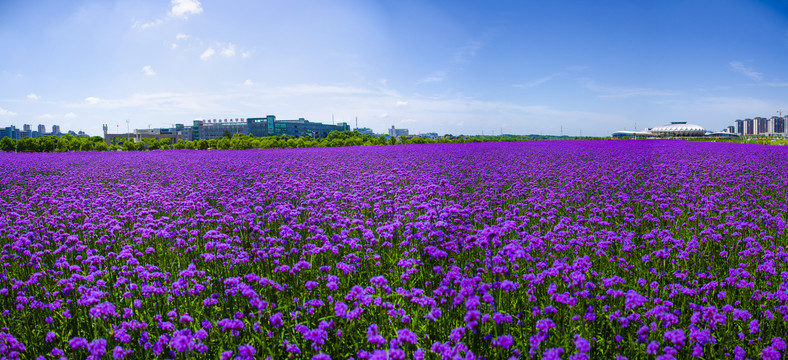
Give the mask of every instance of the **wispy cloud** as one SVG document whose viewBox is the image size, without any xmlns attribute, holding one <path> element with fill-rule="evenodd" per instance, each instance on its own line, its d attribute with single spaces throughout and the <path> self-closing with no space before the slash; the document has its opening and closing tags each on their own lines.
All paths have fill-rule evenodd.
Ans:
<svg viewBox="0 0 788 360">
<path fill-rule="evenodd" d="M 101 103 L 101 99 L 97 97 L 88 97 L 84 99 L 84 103 L 90 105 L 94 105 L 99 103 L 100 101 Z"/>
<path fill-rule="evenodd" d="M 424 78 L 420 79 L 417 83 L 417 84 L 421 84 L 439 82 L 445 79 L 446 75 L 446 71 L 436 71 Z"/>
<path fill-rule="evenodd" d="M 142 68 L 142 72 L 147 76 L 152 76 L 156 75 L 156 73 L 152 68 L 150 65 L 147 65 Z"/>
<path fill-rule="evenodd" d="M 373 91 L 358 87 L 331 85 L 308 84 L 302 84 L 298 85 L 286 86 L 277 89 L 274 93 L 279 93 L 287 95 L 294 95 L 298 96 L 307 95 L 327 94 L 334 95 L 347 95 L 352 94 L 356 95 L 369 94 L 375 93 Z"/>
<path fill-rule="evenodd" d="M 740 61 L 732 61 L 728 64 L 732 70 L 742 74 L 748 77 L 754 81 L 760 81 L 763 77 L 762 73 L 758 72 L 751 68 L 746 66 Z"/>
<path fill-rule="evenodd" d="M 189 38 L 189 35 L 181 33 L 178 33 L 176 36 L 176 40 L 181 40 Z"/>
<path fill-rule="evenodd" d="M 14 112 L 0 107 L 0 116 L 14 116 L 18 114 Z"/>
<path fill-rule="evenodd" d="M 555 77 L 554 75 L 550 75 L 541 78 L 529 81 L 524 83 L 512 85 L 515 87 L 522 88 L 532 88 L 543 84 L 550 81 L 551 80 Z"/>
<path fill-rule="evenodd" d="M 483 48 L 485 44 L 482 40 L 478 39 L 473 39 L 468 41 L 465 45 L 458 50 L 455 55 L 453 60 L 460 63 L 469 61 L 473 57 L 475 56 L 477 52 Z"/>
<path fill-rule="evenodd" d="M 160 19 L 159 19 L 154 20 L 149 22 L 145 22 L 137 21 L 132 25 L 132 28 L 145 30 L 146 29 L 154 27 L 162 24 L 164 20 Z"/>
<path fill-rule="evenodd" d="M 254 82 L 250 79 L 246 79 L 248 80 L 245 80 L 243 84 L 246 86 L 250 86 L 254 85 Z"/>
<path fill-rule="evenodd" d="M 662 97 L 667 96 L 674 96 L 678 94 L 678 92 L 673 91 L 639 87 L 623 87 L 600 85 L 593 80 L 586 78 L 582 78 L 578 80 L 585 88 L 599 94 L 598 96 L 602 98 L 625 98 L 639 96 L 658 96 Z"/>
<path fill-rule="evenodd" d="M 40 119 L 52 119 L 53 117 L 52 115 L 47 113 L 48 114 L 43 114 L 38 117 Z"/>
<path fill-rule="evenodd" d="M 186 18 L 190 15 L 202 13 L 203 10 L 199 1 L 197 0 L 172 0 L 172 8 L 170 12 L 171 15 L 177 17 Z"/>
<path fill-rule="evenodd" d="M 40 98 L 40 96 L 36 94 L 32 93 L 31 93 L 26 96 L 28 99 L 35 100 L 39 100 Z"/>
<path fill-rule="evenodd" d="M 395 105 L 397 107 L 403 107 L 408 105 L 408 102 L 406 101 L 397 101 Z"/>
<path fill-rule="evenodd" d="M 75 118 L 78 116 L 75 113 L 71 112 L 64 114 L 65 119 L 66 118 L 70 118 L 69 119 Z"/>
<path fill-rule="evenodd" d="M 231 43 L 229 43 L 223 47 L 220 52 L 220 55 L 226 57 L 232 57 L 236 55 L 235 45 Z"/>
<path fill-rule="evenodd" d="M 205 61 L 207 60 L 214 55 L 215 55 L 216 51 L 212 48 L 208 48 L 200 55 L 200 59 Z"/>
</svg>

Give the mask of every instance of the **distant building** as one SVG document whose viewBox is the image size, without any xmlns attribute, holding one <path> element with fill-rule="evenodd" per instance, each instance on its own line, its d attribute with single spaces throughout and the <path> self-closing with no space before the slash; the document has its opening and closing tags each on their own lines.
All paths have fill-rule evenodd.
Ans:
<svg viewBox="0 0 788 360">
<path fill-rule="evenodd" d="M 246 119 L 247 128 L 246 133 L 255 137 L 276 136 L 285 135 L 297 137 L 325 138 L 333 131 L 350 131 L 350 127 L 347 123 L 341 122 L 335 125 L 316 122 L 312 122 L 303 118 L 295 120 L 276 120 L 275 115 L 269 115 L 263 118 L 250 118 Z"/>
<path fill-rule="evenodd" d="M 757 117 L 753 119 L 754 121 L 755 129 L 754 133 L 757 135 L 761 135 L 769 133 L 768 119 L 761 117 Z"/>
<path fill-rule="evenodd" d="M 705 135 L 707 131 L 701 126 L 693 124 L 689 124 L 684 121 L 672 121 L 671 124 L 655 127 L 651 129 L 651 132 L 657 135 L 676 136 L 701 136 Z"/>
<path fill-rule="evenodd" d="M 788 116 L 783 116 L 780 113 L 780 116 L 773 116 L 769 118 L 761 117 L 756 117 L 752 119 L 738 119 L 734 121 L 734 125 L 727 127 L 728 131 L 736 134 L 740 136 L 754 136 L 758 135 L 773 136 L 788 136 L 786 125 L 788 122 Z"/>
<path fill-rule="evenodd" d="M 397 129 L 392 124 L 392 126 L 388 131 L 388 135 L 394 137 L 402 136 L 406 136 L 410 134 L 409 133 L 408 129 Z"/>
<path fill-rule="evenodd" d="M 353 129 L 353 130 L 360 133 L 361 134 L 370 135 L 374 135 L 374 133 L 372 129 L 368 128 L 357 128 Z"/>
<path fill-rule="evenodd" d="M 642 131 L 638 131 L 620 130 L 621 131 L 616 131 L 612 133 L 612 137 L 617 138 L 632 137 L 639 138 L 652 137 L 655 135 L 654 134 L 647 130 Z"/>
<path fill-rule="evenodd" d="M 286 135 L 294 137 L 326 138 L 331 131 L 349 131 L 350 127 L 347 123 L 341 122 L 335 125 L 312 122 L 303 118 L 295 120 L 277 120 L 273 114 L 265 117 L 251 118 L 217 119 L 195 119 L 190 127 L 183 124 L 176 124 L 171 128 L 136 129 L 133 134 L 108 134 L 108 127 L 104 124 L 104 136 L 108 147 L 114 140 L 119 141 L 133 137 L 136 142 L 144 138 L 166 138 L 174 140 L 181 139 L 185 141 L 219 139 L 227 135 L 232 136 L 239 134 L 261 137 Z"/>
<path fill-rule="evenodd" d="M 776 116 L 772 116 L 768 121 L 768 134 L 773 135 L 785 133 L 785 118 Z"/>
<path fill-rule="evenodd" d="M 744 119 L 744 131 L 743 135 L 752 135 L 756 134 L 755 129 L 755 123 L 753 119 Z"/>
<path fill-rule="evenodd" d="M 429 132 L 427 133 L 422 133 L 418 135 L 419 137 L 433 139 L 438 139 L 439 137 L 438 133 L 433 132 Z"/>
<path fill-rule="evenodd" d="M 20 139 L 20 131 L 15 126 L 11 125 L 11 126 L 0 128 L 0 138 L 7 137 L 17 140 Z"/>
<path fill-rule="evenodd" d="M 62 136 L 67 135 L 60 132 L 60 127 L 54 124 L 52 133 L 45 133 L 45 126 L 40 124 L 37 127 L 37 131 L 33 129 L 32 125 L 28 124 L 23 124 L 22 130 L 12 125 L 11 126 L 0 128 L 0 138 L 7 137 L 17 140 L 24 138 L 36 138 L 53 135 L 56 136 Z M 83 131 L 75 132 L 73 131 L 68 131 L 67 133 L 74 136 L 89 136 Z"/>
<path fill-rule="evenodd" d="M 745 133 L 745 121 L 740 119 L 736 119 L 738 120 L 735 120 L 735 133 L 743 136 Z"/>
</svg>

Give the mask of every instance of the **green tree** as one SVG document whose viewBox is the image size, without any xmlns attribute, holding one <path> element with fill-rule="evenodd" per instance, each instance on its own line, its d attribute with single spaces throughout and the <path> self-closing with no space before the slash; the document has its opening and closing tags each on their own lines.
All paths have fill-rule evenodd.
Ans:
<svg viewBox="0 0 788 360">
<path fill-rule="evenodd" d="M 34 152 L 38 151 L 38 143 L 32 138 L 26 137 L 16 141 L 16 145 L 17 151 L 22 152 Z"/>
<path fill-rule="evenodd" d="M 8 137 L 3 137 L 0 141 L 0 150 L 5 151 L 14 151 L 16 147 L 16 145 L 15 141 Z"/>
<path fill-rule="evenodd" d="M 94 144 L 89 138 L 83 137 L 85 138 L 80 138 L 80 143 L 79 150 L 82 151 L 90 151 L 94 150 Z"/>
</svg>

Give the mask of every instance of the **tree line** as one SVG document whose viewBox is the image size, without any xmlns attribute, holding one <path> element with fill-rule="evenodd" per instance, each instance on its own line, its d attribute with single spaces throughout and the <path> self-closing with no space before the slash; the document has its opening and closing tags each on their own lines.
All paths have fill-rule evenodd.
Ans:
<svg viewBox="0 0 788 360">
<path fill-rule="evenodd" d="M 537 135 L 462 136 L 458 137 L 446 136 L 440 139 L 434 139 L 419 137 L 388 137 L 364 134 L 354 131 L 333 131 L 325 138 L 294 137 L 286 135 L 265 137 L 256 137 L 244 134 L 226 135 L 219 139 L 206 139 L 186 141 L 179 139 L 172 145 L 170 139 L 143 139 L 137 143 L 131 139 L 107 146 L 103 138 L 98 136 L 88 137 L 81 137 L 68 134 L 60 137 L 54 136 L 47 136 L 36 138 L 24 138 L 17 140 L 6 137 L 0 139 L 0 150 L 8 152 L 56 152 L 79 151 L 140 151 L 166 149 L 192 149 L 197 150 L 220 149 L 234 149 L 239 150 L 250 149 L 292 148 L 359 146 L 409 144 L 440 143 L 485 142 L 557 139 L 575 139 L 571 137 L 548 137 Z"/>
</svg>

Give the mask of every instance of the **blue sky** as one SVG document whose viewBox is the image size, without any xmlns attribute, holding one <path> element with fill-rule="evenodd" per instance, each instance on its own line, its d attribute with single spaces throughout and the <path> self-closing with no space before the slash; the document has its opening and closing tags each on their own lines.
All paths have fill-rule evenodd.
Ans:
<svg viewBox="0 0 788 360">
<path fill-rule="evenodd" d="M 103 122 L 123 131 L 128 118 L 131 128 L 165 127 L 199 118 L 245 118 L 273 114 L 282 119 L 305 118 L 317 122 L 345 121 L 383 133 L 391 125 L 418 133 L 486 134 L 497 133 L 531 134 L 606 135 L 615 130 L 651 127 L 674 121 L 687 121 L 718 131 L 738 118 L 776 115 L 778 110 L 788 111 L 788 1 L 471 1 L 342 1 L 165 0 L 121 1 L 0 1 L 0 126 L 30 124 L 60 124 L 62 128 L 99 135 Z"/>
</svg>

